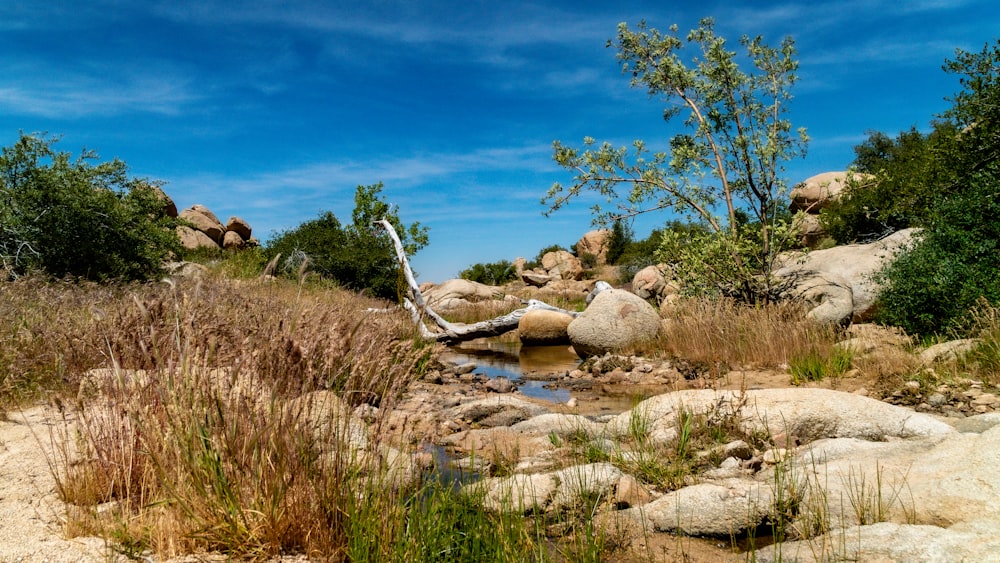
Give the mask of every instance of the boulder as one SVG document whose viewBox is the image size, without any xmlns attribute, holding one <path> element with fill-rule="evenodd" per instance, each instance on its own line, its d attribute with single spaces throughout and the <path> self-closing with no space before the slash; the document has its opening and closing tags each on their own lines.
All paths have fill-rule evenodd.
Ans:
<svg viewBox="0 0 1000 563">
<path fill-rule="evenodd" d="M 777 261 L 773 275 L 788 286 L 785 292 L 786 297 L 803 301 L 812 306 L 807 316 L 822 322 L 843 324 L 868 320 L 874 311 L 877 296 L 880 288 L 872 276 L 913 241 L 919 229 L 904 229 L 874 243 L 846 245 L 803 253 L 797 252 L 784 255 Z"/>
<path fill-rule="evenodd" d="M 930 365 L 936 362 L 954 362 L 975 349 L 982 341 L 976 337 L 969 339 L 960 339 L 939 343 L 931 346 L 924 350 L 919 354 L 919 358 L 922 363 L 926 365 Z"/>
<path fill-rule="evenodd" d="M 234 231 L 226 231 L 223 238 L 222 247 L 226 249 L 240 249 L 247 245 L 244 238 Z"/>
<path fill-rule="evenodd" d="M 205 234 L 215 242 L 218 247 L 222 244 L 224 235 L 226 231 L 225 227 L 211 211 L 201 205 L 195 205 L 179 213 L 178 218 L 191 224 L 195 230 L 199 231 Z"/>
<path fill-rule="evenodd" d="M 188 250 L 195 250 L 201 248 L 219 248 L 219 246 L 214 240 L 204 233 L 184 225 L 178 225 L 175 230 L 180 240 L 181 246 Z"/>
<path fill-rule="evenodd" d="M 486 301 L 504 297 L 504 293 L 501 288 L 463 279 L 452 279 L 431 287 L 423 291 L 424 298 L 429 306 L 433 309 L 447 310 L 481 301 Z"/>
<path fill-rule="evenodd" d="M 545 310 L 532 310 L 524 314 L 519 321 L 518 328 L 519 337 L 523 345 L 544 345 L 569 344 L 569 339 L 567 329 L 569 325 L 573 320 L 572 316 L 561 312 Z"/>
<path fill-rule="evenodd" d="M 608 422 L 608 430 L 614 435 L 626 436 L 637 415 L 647 420 L 648 437 L 652 442 L 669 443 L 676 437 L 678 412 L 685 411 L 695 413 L 713 413 L 717 416 L 735 415 L 747 433 L 767 432 L 770 436 L 793 435 L 807 442 L 827 438 L 852 438 L 875 441 L 903 438 L 938 437 L 956 434 L 954 428 L 928 415 L 852 393 L 816 388 L 788 388 L 745 391 L 687 390 L 664 394 L 646 400 Z"/>
<path fill-rule="evenodd" d="M 566 250 L 560 250 L 546 253 L 542 258 L 542 266 L 548 275 L 556 279 L 571 280 L 580 280 L 583 276 L 583 269 L 581 261 Z"/>
<path fill-rule="evenodd" d="M 252 230 L 249 224 L 243 219 L 239 217 L 233 216 L 229 218 L 226 224 L 226 228 L 227 232 L 235 232 L 245 241 L 250 239 L 252 235 Z"/>
<path fill-rule="evenodd" d="M 632 292 L 643 299 L 654 299 L 658 302 L 661 302 L 669 296 L 677 293 L 680 289 L 668 279 L 667 274 L 670 268 L 661 264 L 648 266 L 637 272 L 633 278 L 632 283 Z"/>
<path fill-rule="evenodd" d="M 597 259 L 597 264 L 605 264 L 607 260 L 608 243 L 610 239 L 611 231 L 606 229 L 588 231 L 580 238 L 576 245 L 577 254 L 582 256 L 585 253 L 594 255 Z"/>
<path fill-rule="evenodd" d="M 521 272 L 520 277 L 523 282 L 531 286 L 538 287 L 544 287 L 553 280 L 553 277 L 547 274 L 538 272 L 534 270 L 526 270 Z"/>
<path fill-rule="evenodd" d="M 849 185 L 854 186 L 863 184 L 873 179 L 872 175 L 840 171 L 841 172 L 825 172 L 811 177 L 793 187 L 790 194 L 791 202 L 790 207 L 792 211 L 803 211 L 807 213 L 816 214 L 833 200 L 837 199 L 842 191 Z"/>
<path fill-rule="evenodd" d="M 606 289 L 595 296 L 585 311 L 570 323 L 567 330 L 571 343 L 578 354 L 583 357 L 617 351 L 656 338 L 660 327 L 660 318 L 658 312 L 649 303 L 632 293 L 619 289 Z"/>
<path fill-rule="evenodd" d="M 793 217 L 792 228 L 796 235 L 800 245 L 804 247 L 815 248 L 819 242 L 825 238 L 827 233 L 821 223 L 819 215 L 800 212 Z"/>
<path fill-rule="evenodd" d="M 705 536 L 727 538 L 744 533 L 761 525 L 774 511 L 774 494 L 769 484 L 762 484 L 747 480 L 731 479 L 718 483 L 704 483 L 680 488 L 644 505 L 624 511 L 624 515 L 636 519 L 654 531 L 678 533 L 690 536 Z"/>
<path fill-rule="evenodd" d="M 175 203 L 165 192 L 161 187 L 154 185 L 150 185 L 149 187 L 163 203 L 162 211 L 165 216 L 172 218 L 178 218 L 178 211 Z"/>
</svg>

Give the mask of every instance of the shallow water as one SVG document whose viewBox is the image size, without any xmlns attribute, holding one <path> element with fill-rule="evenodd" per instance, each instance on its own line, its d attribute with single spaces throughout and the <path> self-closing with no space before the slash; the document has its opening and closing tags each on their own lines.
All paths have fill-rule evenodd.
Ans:
<svg viewBox="0 0 1000 563">
<path fill-rule="evenodd" d="M 557 403 L 564 403 L 571 398 L 571 393 L 565 389 L 546 389 L 547 382 L 525 379 L 524 374 L 560 374 L 577 368 L 581 361 L 570 346 L 540 346 L 522 347 L 518 342 L 501 342 L 489 340 L 478 340 L 451 347 L 445 358 L 459 364 L 471 362 L 477 365 L 475 372 L 484 374 L 491 378 L 505 377 L 516 383 L 520 392 L 525 396 Z"/>
</svg>

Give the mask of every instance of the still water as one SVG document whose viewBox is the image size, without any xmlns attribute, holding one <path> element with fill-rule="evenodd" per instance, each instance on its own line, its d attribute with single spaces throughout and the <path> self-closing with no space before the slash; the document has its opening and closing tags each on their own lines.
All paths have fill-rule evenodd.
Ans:
<svg viewBox="0 0 1000 563">
<path fill-rule="evenodd" d="M 530 375 L 562 374 L 577 368 L 581 361 L 569 345 L 555 346 L 535 346 L 523 347 L 517 342 L 503 342 L 481 339 L 451 347 L 445 358 L 459 364 L 470 362 L 477 364 L 476 373 L 482 373 L 491 378 L 498 377 L 505 377 L 516 383 L 520 392 L 526 396 L 558 403 L 564 403 L 572 397 L 567 389 L 546 389 L 547 382 L 530 380 Z"/>
</svg>

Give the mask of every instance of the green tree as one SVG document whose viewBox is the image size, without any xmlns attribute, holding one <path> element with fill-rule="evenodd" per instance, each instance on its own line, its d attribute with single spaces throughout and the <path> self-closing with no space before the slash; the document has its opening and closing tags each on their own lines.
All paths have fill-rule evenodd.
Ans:
<svg viewBox="0 0 1000 563">
<path fill-rule="evenodd" d="M 626 251 L 633 240 L 633 233 L 630 227 L 626 225 L 624 218 L 614 221 L 611 232 L 608 239 L 608 245 L 606 259 L 607 263 L 612 265 L 616 264 Z"/>
<path fill-rule="evenodd" d="M 586 137 L 583 150 L 554 142 L 554 160 L 577 175 L 569 188 L 556 183 L 542 200 L 551 214 L 585 191 L 595 192 L 615 207 L 611 212 L 595 205 L 596 223 L 655 210 L 673 210 L 700 221 L 718 239 L 731 266 L 726 277 L 711 281 L 716 290 L 750 299 L 769 296 L 771 266 L 784 241 L 774 237 L 787 186 L 782 176 L 786 160 L 804 155 L 807 139 L 803 130 L 794 133 L 786 116 L 798 65 L 792 38 L 785 38 L 777 49 L 765 45 L 761 37 L 739 39 L 750 70 L 741 70 L 736 52 L 728 49 L 725 39 L 716 35 L 712 19 L 706 19 L 682 41 L 674 25 L 666 35 L 641 23 L 634 32 L 625 23 L 619 24 L 617 38 L 608 43 L 617 49 L 623 73 L 630 75 L 632 85 L 645 87 L 650 96 L 663 97 L 668 104 L 663 116 L 669 121 L 684 112 L 683 131 L 669 139 L 670 152 L 651 152 L 643 141 L 635 140 L 632 151 Z M 754 245 L 744 239 L 750 222 L 758 226 Z M 687 65 L 682 59 L 685 43 L 696 51 Z M 753 219 L 741 225 L 736 216 L 742 211 Z M 726 213 L 725 221 L 715 215 L 720 207 Z"/>
<path fill-rule="evenodd" d="M 95 152 L 85 150 L 74 160 L 70 153 L 55 151 L 56 139 L 40 135 L 22 135 L 15 144 L 0 151 L 0 259 L 7 274 L 16 276 L 32 270 L 39 270 L 56 277 L 70 276 L 100 281 L 113 280 L 144 280 L 160 275 L 165 261 L 180 250 L 179 242 L 173 230 L 174 221 L 164 215 L 162 196 L 157 183 L 129 176 L 127 166 L 123 161 L 98 162 Z"/>
<path fill-rule="evenodd" d="M 307 258 L 309 269 L 348 288 L 358 291 L 367 290 L 376 296 L 389 299 L 397 299 L 400 287 L 400 271 L 391 240 L 382 229 L 374 227 L 373 222 L 384 217 L 394 226 L 408 255 L 414 255 L 428 243 L 428 229 L 415 222 L 407 226 L 402 223 L 395 208 L 384 201 L 381 195 L 383 183 L 357 187 L 354 198 L 355 205 L 352 215 L 352 223 L 345 226 L 329 211 L 322 211 L 317 218 L 303 223 L 293 229 L 284 231 L 268 242 L 266 251 L 270 259 L 280 253 L 283 257 L 283 270 L 294 276 Z"/>
<path fill-rule="evenodd" d="M 942 116 L 953 121 L 957 131 L 950 149 L 938 154 L 953 179 L 945 185 L 939 203 L 933 210 L 921 237 L 915 245 L 886 268 L 880 275 L 884 288 L 880 298 L 880 320 L 903 327 L 912 333 L 927 334 L 963 328 L 968 311 L 984 301 L 995 306 L 1000 304 L 1000 278 L 996 274 L 1000 266 L 1000 224 L 996 219 L 1000 212 L 1000 108 L 1000 40 L 978 52 L 957 51 L 956 58 L 945 62 L 945 70 L 959 75 L 963 90 L 953 98 L 953 106 Z"/>
<path fill-rule="evenodd" d="M 488 263 L 477 263 L 464 270 L 459 273 L 460 278 L 489 285 L 501 285 L 517 278 L 516 270 L 512 263 L 507 260 L 500 260 L 500 261 Z"/>
<path fill-rule="evenodd" d="M 934 121 L 932 131 L 924 135 L 914 127 L 901 133 L 894 139 L 882 132 L 870 132 L 868 138 L 854 149 L 856 158 L 852 166 L 857 173 L 840 197 L 822 210 L 820 218 L 827 232 L 840 244 L 872 241 L 904 228 L 925 226 L 939 200 L 947 196 L 956 188 L 955 168 L 947 156 L 952 152 L 959 131 L 951 120 Z"/>
</svg>

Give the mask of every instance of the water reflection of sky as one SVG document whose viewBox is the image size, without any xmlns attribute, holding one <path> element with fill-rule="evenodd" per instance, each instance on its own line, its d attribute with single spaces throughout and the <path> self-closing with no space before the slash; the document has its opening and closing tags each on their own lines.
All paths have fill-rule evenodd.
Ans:
<svg viewBox="0 0 1000 563">
<path fill-rule="evenodd" d="M 518 389 L 525 396 L 560 403 L 568 401 L 572 396 L 567 389 L 546 389 L 543 381 L 523 381 L 523 374 L 528 373 L 548 374 L 561 373 L 575 369 L 580 364 L 580 359 L 569 346 L 545 346 L 521 347 L 519 343 L 508 343 L 484 341 L 464 344 L 452 348 L 446 356 L 448 360 L 461 364 L 471 362 L 477 365 L 476 373 L 481 373 L 491 378 L 505 377 L 518 383 Z"/>
</svg>

